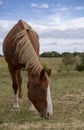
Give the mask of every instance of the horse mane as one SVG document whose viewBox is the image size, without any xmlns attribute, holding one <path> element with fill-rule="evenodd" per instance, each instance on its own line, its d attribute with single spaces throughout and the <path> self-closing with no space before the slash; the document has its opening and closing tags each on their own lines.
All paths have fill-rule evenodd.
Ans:
<svg viewBox="0 0 84 130">
<path fill-rule="evenodd" d="M 13 44 L 17 42 L 18 42 L 16 46 L 16 50 L 15 53 L 19 55 L 19 63 L 24 64 L 26 65 L 26 69 L 27 69 L 31 68 L 32 72 L 31 70 L 31 74 L 36 74 L 40 73 L 40 72 L 42 68 L 42 66 L 36 53 L 29 37 L 26 30 L 24 29 L 14 35 L 13 40 L 14 38 L 13 43 Z"/>
</svg>

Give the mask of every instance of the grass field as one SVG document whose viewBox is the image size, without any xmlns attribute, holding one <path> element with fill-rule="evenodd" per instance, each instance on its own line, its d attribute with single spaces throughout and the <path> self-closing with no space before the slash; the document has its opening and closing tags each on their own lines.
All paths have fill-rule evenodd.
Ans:
<svg viewBox="0 0 84 130">
<path fill-rule="evenodd" d="M 24 102 L 20 103 L 21 111 L 19 112 L 13 112 L 12 109 L 13 95 L 13 91 L 11 85 L 11 78 L 7 68 L 7 65 L 4 59 L 5 58 L 0 58 L 0 130 L 38 130 L 36 129 L 44 130 L 84 130 L 84 72 L 77 72 L 74 68 L 73 66 L 63 67 L 62 68 L 62 63 L 60 58 L 41 58 L 41 63 L 44 64 L 48 65 L 48 67 L 52 68 L 51 85 L 52 99 L 53 103 L 54 113 L 52 117 L 48 120 L 42 119 L 40 118 L 38 113 L 29 113 L 28 110 L 27 88 L 27 76 L 25 71 L 22 71 L 23 83 L 23 101 Z"/>
</svg>

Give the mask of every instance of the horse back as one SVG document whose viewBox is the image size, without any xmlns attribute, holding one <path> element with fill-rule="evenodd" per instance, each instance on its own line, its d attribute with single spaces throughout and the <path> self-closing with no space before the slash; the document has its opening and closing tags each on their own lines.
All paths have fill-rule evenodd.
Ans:
<svg viewBox="0 0 84 130">
<path fill-rule="evenodd" d="M 15 35 L 23 30 L 26 30 L 28 37 L 29 38 L 34 49 L 37 55 L 39 56 L 39 39 L 37 34 L 31 27 L 31 26 L 21 20 L 19 21 L 18 22 L 9 32 L 5 38 L 3 44 L 3 50 L 4 56 L 7 62 L 8 62 L 14 65 L 17 64 L 19 64 L 19 59 L 17 58 L 19 58 L 18 54 L 15 53 L 16 47 L 18 43 L 19 42 L 14 43 L 14 39 L 13 38 Z"/>
</svg>

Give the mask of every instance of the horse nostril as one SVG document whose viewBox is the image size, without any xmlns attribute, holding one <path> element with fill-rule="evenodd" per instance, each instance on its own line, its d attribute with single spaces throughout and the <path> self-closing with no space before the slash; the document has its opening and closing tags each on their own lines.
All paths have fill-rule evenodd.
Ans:
<svg viewBox="0 0 84 130">
<path fill-rule="evenodd" d="M 49 117 L 49 113 L 47 113 L 48 118 Z"/>
<path fill-rule="evenodd" d="M 40 114 L 42 118 L 49 119 L 49 112 L 47 113 L 41 112 Z"/>
</svg>

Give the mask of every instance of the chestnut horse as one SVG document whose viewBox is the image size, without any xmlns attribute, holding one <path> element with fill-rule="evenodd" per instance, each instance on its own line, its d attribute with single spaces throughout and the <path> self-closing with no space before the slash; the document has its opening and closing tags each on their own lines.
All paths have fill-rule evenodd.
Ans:
<svg viewBox="0 0 84 130">
<path fill-rule="evenodd" d="M 11 29 L 4 40 L 3 46 L 3 50 L 4 56 L 8 64 L 8 68 L 12 78 L 12 85 L 14 93 L 14 97 L 13 108 L 15 109 L 19 109 L 19 105 L 18 100 L 22 98 L 22 91 L 21 87 L 22 81 L 21 72 L 20 72 L 22 67 L 25 67 L 26 70 L 28 75 L 28 85 L 27 83 L 28 91 L 28 97 L 30 101 L 31 101 L 42 117 L 47 118 L 53 113 L 51 97 L 50 88 L 50 82 L 49 78 L 50 78 L 51 71 L 50 69 L 47 73 L 45 70 L 42 66 L 39 60 L 39 38 L 36 32 L 32 29 L 30 25 L 29 25 L 25 22 L 21 20 L 19 20 L 17 24 Z"/>
</svg>

